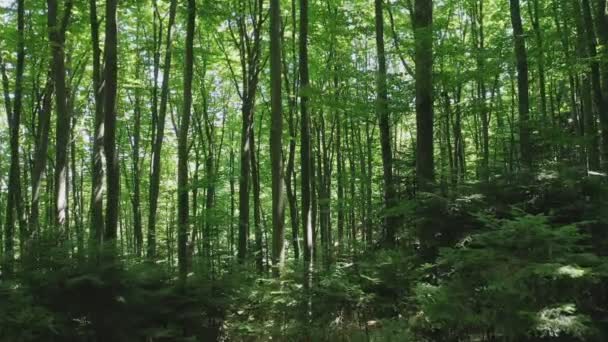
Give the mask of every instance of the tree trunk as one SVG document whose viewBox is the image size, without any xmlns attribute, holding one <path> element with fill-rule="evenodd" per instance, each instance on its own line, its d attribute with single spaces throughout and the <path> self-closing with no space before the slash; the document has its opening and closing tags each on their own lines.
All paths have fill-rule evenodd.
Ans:
<svg viewBox="0 0 608 342">
<path fill-rule="evenodd" d="M 261 219 L 260 183 L 259 166 L 255 141 L 254 131 L 253 127 L 250 135 L 251 159 L 250 158 L 251 165 L 251 178 L 253 191 L 254 219 L 255 252 L 254 251 L 257 270 L 261 273 L 264 269 L 263 239 L 263 235 Z"/>
<path fill-rule="evenodd" d="M 156 219 L 158 207 L 158 201 L 160 185 L 161 165 L 161 155 L 163 140 L 169 90 L 169 82 L 171 66 L 172 52 L 172 28 L 174 24 L 176 14 L 177 0 L 172 0 L 169 11 L 169 21 L 167 31 L 163 71 L 163 76 L 161 88 L 161 99 L 158 117 L 152 129 L 153 135 L 149 193 L 148 233 L 147 257 L 153 260 L 156 256 Z M 159 32 L 159 37 L 163 34 Z M 155 82 L 157 77 L 155 72 Z M 157 105 L 153 104 L 154 108 Z"/>
<path fill-rule="evenodd" d="M 309 80 L 308 55 L 308 0 L 300 0 L 299 54 L 300 88 L 300 109 L 301 113 L 300 136 L 300 159 L 301 169 L 302 225 L 304 232 L 305 241 L 304 246 L 304 258 L 306 271 L 304 285 L 306 288 L 310 288 L 312 274 L 314 246 L 313 238 L 314 224 L 313 218 L 311 175 L 313 171 L 311 163 L 311 147 L 310 134 L 311 136 L 309 110 L 308 106 L 310 89 Z"/>
<path fill-rule="evenodd" d="M 608 107 L 603 99 L 600 69 L 600 64 L 597 58 L 596 34 L 594 28 L 590 2 L 589 0 L 582 0 L 582 11 L 586 37 L 587 46 L 590 61 L 591 73 L 591 83 L 593 98 L 593 103 L 595 110 L 599 117 L 602 127 L 602 154 L 604 164 L 608 159 Z M 599 162 L 598 165 L 594 165 L 594 170 L 600 169 Z M 608 30 L 600 25 L 598 29 Z M 593 123 L 595 124 L 596 120 L 594 115 Z M 595 136 L 597 136 L 597 127 L 595 130 Z M 599 140 L 598 136 L 595 140 Z"/>
<path fill-rule="evenodd" d="M 184 64 L 183 103 L 183 108 L 179 131 L 178 144 L 178 232 L 178 255 L 179 277 L 183 283 L 186 279 L 188 270 L 186 257 L 189 227 L 189 212 L 188 171 L 188 137 L 190 121 L 192 100 L 193 56 L 193 45 L 195 25 L 196 9 L 195 0 L 188 0 L 188 11 L 186 35 L 186 47 Z"/>
<path fill-rule="evenodd" d="M 107 177 L 107 200 L 106 215 L 105 238 L 112 244 L 117 235 L 119 196 L 119 187 L 120 177 L 118 155 L 116 147 L 116 116 L 117 74 L 117 29 L 116 16 L 118 0 L 107 0 L 106 5 L 106 19 L 104 53 L 104 119 L 105 135 L 104 146 L 106 155 Z"/>
<path fill-rule="evenodd" d="M 133 224 L 135 243 L 135 253 L 137 257 L 141 257 L 143 248 L 142 214 L 141 213 L 141 186 L 140 149 L 141 127 L 141 97 L 140 90 L 136 89 L 134 108 L 134 120 L 132 151 L 133 193 L 132 198 Z M 141 74 L 138 66 L 137 74 L 141 77 Z"/>
<path fill-rule="evenodd" d="M 531 143 L 529 121 L 529 90 L 528 67 L 528 61 L 525 43 L 525 37 L 523 29 L 520 11 L 520 0 L 510 0 L 510 10 L 514 41 L 514 49 L 516 60 L 517 76 L 518 103 L 520 138 L 520 148 L 521 160 L 524 167 L 529 168 L 532 166 L 533 150 L 530 145 Z"/>
<path fill-rule="evenodd" d="M 50 72 L 45 89 L 42 102 L 42 106 L 38 112 L 38 118 L 35 154 L 33 164 L 31 182 L 32 191 L 30 208 L 29 225 L 29 235 L 34 234 L 39 228 L 39 206 L 41 195 L 41 185 L 44 172 L 46 168 L 50 127 L 52 104 L 52 99 L 54 87 Z"/>
<path fill-rule="evenodd" d="M 389 246 L 393 246 L 395 242 L 396 229 L 398 225 L 398 217 L 391 211 L 397 202 L 395 186 L 393 179 L 390 121 L 388 109 L 387 80 L 386 60 L 384 42 L 383 0 L 375 0 L 375 19 L 376 45 L 378 64 L 376 79 L 376 114 L 378 119 L 383 167 L 384 193 L 383 192 L 384 202 L 383 224 L 384 226 L 384 242 Z"/>
<path fill-rule="evenodd" d="M 602 130 L 602 161 L 604 170 L 608 172 L 608 21 L 607 2 L 603 0 L 595 0 L 595 15 L 597 34 L 599 40 L 601 55 L 600 63 L 603 98 L 603 110 L 600 114 L 600 119 Z"/>
<path fill-rule="evenodd" d="M 55 203 L 56 207 L 55 218 L 57 227 L 65 240 L 69 224 L 68 219 L 68 152 L 70 124 L 70 113 L 68 112 L 66 83 L 65 76 L 65 35 L 61 28 L 58 18 L 58 9 L 57 0 L 47 0 L 48 12 L 48 22 L 50 47 L 52 58 L 52 72 L 55 85 L 56 113 L 57 111 L 56 128 L 55 169 Z M 66 11 L 64 21 L 67 23 L 70 13 L 70 7 L 66 6 Z"/>
<path fill-rule="evenodd" d="M 281 25 L 280 0 L 271 0 L 270 7 L 270 46 L 271 80 L 271 121 L 270 144 L 270 151 L 272 182 L 272 210 L 273 232 L 272 257 L 273 269 L 275 276 L 279 275 L 284 263 L 284 225 L 285 201 L 283 187 L 284 186 L 282 153 L 283 153 L 282 141 L 283 120 L 282 116 L 281 77 Z"/>
<path fill-rule="evenodd" d="M 102 82 L 103 78 L 101 68 L 101 50 L 99 44 L 99 24 L 97 14 L 96 0 L 90 0 L 90 21 L 93 63 L 93 87 L 95 107 L 94 129 L 92 163 L 92 180 L 91 203 L 90 240 L 92 247 L 101 244 L 104 230 L 103 205 L 103 194 L 104 190 L 103 177 L 103 157 L 104 128 L 103 93 Z"/>
<path fill-rule="evenodd" d="M 250 18 L 244 18 L 242 13 L 237 19 L 239 34 L 239 39 L 235 39 L 240 55 L 242 74 L 242 90 L 239 94 L 242 100 L 242 106 L 241 161 L 241 166 L 239 184 L 239 241 L 237 255 L 240 263 L 244 262 L 247 257 L 247 246 L 249 234 L 249 177 L 256 178 L 249 174 L 253 171 L 251 164 L 254 151 L 253 141 L 253 123 L 260 68 L 261 42 L 261 26 L 263 22 L 263 5 L 262 0 L 256 0 L 251 8 Z M 249 34 L 248 23 L 250 23 L 253 37 Z M 241 1 L 240 6 L 244 10 L 245 6 Z"/>
<path fill-rule="evenodd" d="M 430 190 L 431 186 L 434 181 L 434 159 L 433 136 L 433 82 L 432 78 L 433 64 L 433 5 L 432 0 L 415 0 L 414 23 L 415 46 L 416 120 L 417 125 L 416 156 L 416 170 L 418 187 L 423 191 Z"/>
<path fill-rule="evenodd" d="M 9 277 L 13 274 L 14 252 L 14 239 L 15 213 L 19 216 L 18 204 L 21 200 L 20 168 L 19 161 L 19 134 L 22 106 L 22 95 L 23 79 L 25 59 L 25 44 L 24 27 L 25 15 L 24 0 L 17 0 L 17 32 L 18 36 L 17 49 L 17 54 L 16 77 L 12 111 L 7 110 L 10 138 L 10 149 L 11 153 L 9 175 L 9 187 L 7 195 L 5 229 L 4 228 L 5 240 L 3 271 L 4 275 Z M 5 95 L 5 103 L 8 110 L 10 107 L 10 100 Z M 7 84 L 4 84 L 5 93 L 7 91 Z"/>
</svg>

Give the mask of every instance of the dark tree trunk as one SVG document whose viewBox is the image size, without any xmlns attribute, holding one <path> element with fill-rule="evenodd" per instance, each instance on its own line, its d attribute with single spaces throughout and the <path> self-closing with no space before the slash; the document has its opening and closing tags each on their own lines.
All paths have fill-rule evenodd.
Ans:
<svg viewBox="0 0 608 342">
<path fill-rule="evenodd" d="M 70 113 L 68 112 L 66 83 L 65 76 L 65 35 L 61 28 L 58 18 L 58 6 L 56 0 L 47 0 L 48 14 L 48 22 L 50 47 L 52 58 L 52 71 L 55 88 L 56 110 L 57 114 L 56 123 L 55 174 L 55 203 L 56 207 L 55 218 L 57 226 L 64 239 L 69 238 L 66 236 L 69 224 L 68 219 L 68 154 L 70 123 Z M 64 22 L 67 22 L 70 15 L 71 7 L 67 5 Z"/>
<path fill-rule="evenodd" d="M 281 87 L 281 25 L 280 0 L 272 0 L 270 4 L 270 42 L 271 84 L 271 112 L 270 153 L 272 181 L 272 210 L 273 232 L 272 257 L 274 274 L 279 276 L 284 260 L 284 221 L 285 207 L 283 169 L 283 162 L 282 155 L 283 151 L 282 142 L 282 131 L 283 127 Z"/>
<path fill-rule="evenodd" d="M 308 45 L 308 0 L 300 0 L 299 54 L 300 88 L 300 109 L 301 113 L 300 138 L 301 189 L 302 203 L 302 225 L 305 240 L 304 247 L 304 258 L 306 265 L 307 275 L 304 283 L 306 287 L 310 287 L 310 273 L 312 269 L 313 253 L 314 243 L 313 238 L 314 224 L 313 217 L 311 175 L 313 169 L 311 163 L 311 143 L 310 138 L 311 132 L 310 128 L 309 103 L 309 98 L 308 94 L 309 90 Z"/>
<path fill-rule="evenodd" d="M 91 204 L 90 239 L 91 247 L 98 246 L 102 241 L 104 229 L 103 206 L 103 194 L 104 190 L 103 179 L 103 156 L 104 128 L 103 93 L 102 82 L 103 78 L 101 68 L 101 50 L 99 44 L 99 24 L 97 14 L 96 0 L 90 0 L 90 21 L 93 63 L 93 85 L 95 108 L 94 129 L 92 163 L 92 181 Z"/>
<path fill-rule="evenodd" d="M 529 90 L 528 67 L 528 61 L 525 43 L 525 37 L 522 24 L 520 6 L 520 0 L 510 0 L 510 11 L 514 40 L 514 49 L 516 61 L 517 76 L 518 103 L 520 138 L 520 148 L 521 160 L 524 167 L 528 168 L 532 167 L 533 149 L 531 146 L 529 115 Z"/>
<path fill-rule="evenodd" d="M 604 170 L 608 171 L 608 21 L 607 2 L 603 0 L 595 0 L 595 15 L 597 34 L 599 40 L 601 55 L 600 64 L 603 101 L 603 110 L 600 114 L 600 119 L 602 130 L 602 161 Z"/>
<path fill-rule="evenodd" d="M 104 74 L 104 119 L 105 135 L 104 146 L 106 155 L 107 177 L 107 200 L 105 230 L 105 238 L 111 243 L 116 239 L 117 233 L 119 197 L 119 186 L 120 178 L 118 154 L 116 147 L 116 116 L 117 74 L 117 27 L 116 16 L 118 0 L 107 0 L 106 5 L 106 13 L 105 17 L 106 25 L 105 29 L 104 62 L 105 67 Z"/>
<path fill-rule="evenodd" d="M 183 283 L 186 279 L 188 270 L 186 257 L 189 227 L 188 157 L 188 137 L 190 121 L 192 100 L 193 56 L 193 45 L 195 25 L 196 9 L 195 0 L 188 0 L 188 9 L 186 36 L 186 47 L 184 64 L 183 103 L 182 118 L 181 116 L 178 141 L 178 249 L 178 258 L 179 278 Z"/>
<path fill-rule="evenodd" d="M 7 195 L 5 227 L 4 231 L 5 237 L 3 272 L 5 276 L 11 276 L 13 272 L 14 254 L 14 242 L 15 212 L 19 216 L 18 204 L 21 200 L 20 168 L 19 161 L 19 131 L 21 118 L 22 104 L 22 95 L 23 79 L 25 59 L 25 42 L 24 29 L 25 15 L 24 0 L 17 0 L 17 31 L 18 35 L 17 54 L 16 77 L 12 111 L 7 110 L 10 138 L 10 152 L 9 187 Z M 10 100 L 5 95 L 5 105 L 10 109 Z M 7 84 L 4 84 L 5 94 L 7 94 Z"/>
<path fill-rule="evenodd" d="M 395 235 L 398 224 L 398 218 L 392 211 L 397 201 L 394 181 L 393 180 L 391 140 L 390 121 L 388 109 L 387 80 L 386 60 L 384 44 L 383 0 L 375 0 L 375 17 L 376 45 L 378 64 L 376 79 L 376 114 L 378 118 L 383 167 L 384 195 L 384 241 L 387 245 L 391 246 L 395 244 Z"/>
<path fill-rule="evenodd" d="M 48 148 L 50 126 L 52 106 L 52 99 L 54 87 L 52 79 L 49 72 L 49 78 L 46 85 L 42 102 L 42 106 L 38 112 L 38 118 L 36 142 L 35 154 L 33 164 L 31 182 L 32 190 L 29 221 L 29 234 L 34 234 L 39 228 L 39 206 L 41 195 L 41 185 L 44 172 L 46 168 Z"/>
<path fill-rule="evenodd" d="M 415 0 L 414 19 L 415 50 L 416 116 L 417 129 L 416 152 L 416 171 L 418 187 L 423 191 L 429 190 L 434 180 L 433 115 L 434 117 L 433 104 L 433 81 L 432 77 L 433 65 L 433 5 L 432 0 Z"/>
<path fill-rule="evenodd" d="M 149 193 L 148 233 L 147 256 L 150 260 L 156 258 L 156 221 L 160 183 L 161 167 L 161 154 L 164 136 L 164 131 L 169 89 L 169 82 L 171 66 L 172 50 L 172 28 L 175 21 L 177 0 L 172 0 L 169 11 L 169 21 L 167 31 L 163 71 L 163 78 L 161 88 L 161 92 L 160 107 L 156 121 L 152 128 L 153 135 Z M 163 35 L 159 29 L 159 37 Z M 157 77 L 155 71 L 155 83 Z M 157 110 L 154 107 L 153 113 Z M 154 102 L 153 107 L 157 106 Z M 161 45 L 159 38 L 159 45 Z"/>
<path fill-rule="evenodd" d="M 582 11 L 588 52 L 590 60 L 591 74 L 591 85 L 593 97 L 593 103 L 595 110 L 599 117 L 602 127 L 602 142 L 601 146 L 603 161 L 605 164 L 608 159 L 608 109 L 604 100 L 602 90 L 600 67 L 597 57 L 596 35 L 594 29 L 591 6 L 589 0 L 582 0 Z M 597 30 L 608 30 L 600 25 Z M 595 170 L 599 170 L 600 166 L 598 162 L 598 165 L 594 165 Z M 593 121 L 595 126 L 596 118 L 595 114 Z M 595 129 L 595 134 L 597 137 L 597 129 Z M 599 140 L 598 136 L 595 140 Z"/>
</svg>

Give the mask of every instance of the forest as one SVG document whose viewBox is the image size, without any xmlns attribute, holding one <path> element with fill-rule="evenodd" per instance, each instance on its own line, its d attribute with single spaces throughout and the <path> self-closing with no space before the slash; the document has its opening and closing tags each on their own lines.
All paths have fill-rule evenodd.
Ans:
<svg viewBox="0 0 608 342">
<path fill-rule="evenodd" d="M 608 0 L 0 0 L 0 341 L 149 342 L 176 341 L 400 341 L 479 342 L 608 341 Z"/>
</svg>

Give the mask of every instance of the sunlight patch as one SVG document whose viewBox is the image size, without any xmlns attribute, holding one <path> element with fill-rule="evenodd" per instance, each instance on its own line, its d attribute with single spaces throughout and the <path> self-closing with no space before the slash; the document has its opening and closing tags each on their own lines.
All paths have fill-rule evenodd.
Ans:
<svg viewBox="0 0 608 342">
<path fill-rule="evenodd" d="M 577 337 L 582 337 L 587 334 L 588 330 L 585 316 L 579 315 L 576 314 L 576 306 L 571 303 L 567 303 L 556 307 L 543 309 L 538 313 L 536 330 L 544 337 L 557 337 L 564 334 L 568 334 Z"/>
<path fill-rule="evenodd" d="M 571 278 L 579 278 L 585 275 L 586 274 L 586 270 L 582 268 L 570 265 L 566 265 L 558 268 L 557 273 L 559 275 L 567 276 Z"/>
</svg>

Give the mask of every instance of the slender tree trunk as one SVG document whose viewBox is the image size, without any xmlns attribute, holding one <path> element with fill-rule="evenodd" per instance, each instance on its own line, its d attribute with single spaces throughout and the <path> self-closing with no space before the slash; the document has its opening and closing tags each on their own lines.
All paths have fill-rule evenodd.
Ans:
<svg viewBox="0 0 608 342">
<path fill-rule="evenodd" d="M 22 95 L 23 79 L 25 59 L 25 42 L 24 29 L 25 15 L 24 0 L 17 0 L 17 54 L 16 77 L 12 111 L 7 111 L 10 135 L 10 149 L 11 153 L 9 175 L 9 187 L 7 195 L 5 228 L 4 231 L 5 237 L 3 274 L 8 277 L 12 276 L 14 263 L 14 239 L 15 213 L 20 213 L 17 209 L 18 203 L 21 199 L 20 169 L 19 160 L 19 135 L 22 106 Z M 10 101 L 5 98 L 6 108 L 10 108 Z M 5 92 L 8 86 L 5 84 Z"/>
<path fill-rule="evenodd" d="M 604 100 L 604 94 L 602 94 L 602 85 L 600 69 L 600 63 L 597 58 L 597 54 L 596 36 L 593 23 L 591 4 L 589 0 L 582 0 L 582 11 L 588 52 L 590 60 L 591 74 L 591 83 L 593 98 L 593 103 L 595 110 L 599 117 L 602 128 L 602 142 L 601 146 L 603 163 L 608 162 L 608 107 Z M 598 162 L 598 165 L 594 165 L 595 170 L 599 170 L 600 166 Z M 595 132 L 596 140 L 599 140 L 596 127 Z M 608 30 L 600 25 L 598 29 Z M 596 118 L 595 114 L 593 121 L 595 126 Z"/>
<path fill-rule="evenodd" d="M 285 201 L 283 189 L 284 185 L 282 152 L 283 154 L 282 140 L 283 120 L 282 116 L 281 77 L 281 25 L 280 0 L 271 0 L 270 7 L 270 52 L 271 74 L 271 112 L 270 153 L 272 181 L 272 210 L 273 232 L 272 257 L 274 274 L 278 276 L 283 266 L 284 260 L 284 229 Z"/>
<path fill-rule="evenodd" d="M 118 155 L 116 147 L 116 122 L 117 68 L 117 29 L 116 16 L 118 0 L 107 0 L 106 5 L 106 13 L 105 17 L 106 25 L 105 29 L 104 62 L 105 67 L 104 74 L 104 120 L 105 134 L 104 147 L 106 155 L 107 175 L 107 201 L 106 214 L 105 239 L 113 243 L 117 236 L 120 173 Z"/>
<path fill-rule="evenodd" d="M 593 76 L 594 70 L 592 62 L 590 70 L 586 71 L 578 81 L 580 92 L 583 135 L 585 140 L 585 146 L 586 166 L 587 170 L 597 170 L 600 166 L 600 162 L 599 139 L 596 124 L 595 112 L 593 106 L 593 95 L 592 91 L 594 87 Z M 585 20 L 584 8 L 582 8 L 580 0 L 573 0 L 572 4 L 575 16 L 575 23 L 578 41 L 577 46 L 578 58 L 583 61 L 591 59 L 591 56 L 595 47 L 594 43 L 590 41 L 593 35 L 589 35 L 586 28 L 587 20 Z"/>
<path fill-rule="evenodd" d="M 261 273 L 264 269 L 263 239 L 263 235 L 261 219 L 260 183 L 259 166 L 255 141 L 254 131 L 253 128 L 250 136 L 251 156 L 250 163 L 251 161 L 251 178 L 253 191 L 254 219 L 255 252 L 254 251 L 257 270 Z"/>
<path fill-rule="evenodd" d="M 35 156 L 34 157 L 31 181 L 32 193 L 31 198 L 29 222 L 29 234 L 34 234 L 39 228 L 39 206 L 41 195 L 41 185 L 44 172 L 46 168 L 50 127 L 52 104 L 52 99 L 54 87 L 50 73 L 46 85 L 42 102 L 42 106 L 38 112 L 38 119 Z"/>
<path fill-rule="evenodd" d="M 55 85 L 56 113 L 57 111 L 56 128 L 55 169 L 55 199 L 56 211 L 55 215 L 56 225 L 63 236 L 65 240 L 69 224 L 68 219 L 68 154 L 70 123 L 70 113 L 68 112 L 66 83 L 65 76 L 66 72 L 65 67 L 65 35 L 61 28 L 58 18 L 58 9 L 57 0 L 47 0 L 49 37 L 52 60 L 52 72 Z M 67 12 L 63 14 L 68 18 L 70 15 L 70 7 L 66 7 Z M 70 19 L 63 19 L 66 22 Z"/>
<path fill-rule="evenodd" d="M 101 68 L 101 50 L 99 44 L 99 24 L 97 14 L 96 0 L 90 0 L 90 21 L 93 63 L 93 87 L 95 107 L 94 129 L 92 163 L 92 180 L 91 203 L 90 240 L 92 245 L 97 246 L 101 244 L 104 230 L 103 205 L 103 195 L 104 191 L 103 174 L 103 166 L 104 154 L 103 150 L 104 134 L 104 127 L 103 94 L 102 82 L 103 78 Z"/>
<path fill-rule="evenodd" d="M 416 107 L 417 138 L 416 143 L 416 170 L 418 187 L 423 190 L 429 190 L 431 185 L 434 181 L 434 158 L 433 135 L 433 81 L 432 77 L 433 65 L 433 4 L 432 0 L 415 0 L 414 21 L 415 45 L 415 59 Z"/>
<path fill-rule="evenodd" d="M 196 9 L 195 0 L 188 0 L 188 10 L 186 36 L 186 46 L 184 66 L 183 101 L 183 108 L 179 131 L 178 144 L 178 250 L 178 255 L 179 275 L 181 282 L 185 281 L 188 272 L 186 258 L 189 227 L 189 215 L 188 168 L 188 137 L 190 121 L 192 100 L 193 56 L 193 45 L 195 25 Z"/>
<path fill-rule="evenodd" d="M 604 170 L 608 172 L 608 21 L 607 2 L 603 0 L 595 0 L 595 16 L 597 33 L 599 44 L 599 48 L 601 56 L 600 60 L 601 82 L 602 82 L 601 87 L 603 98 L 603 109 L 600 115 L 600 119 L 602 131 L 602 161 Z"/>
<path fill-rule="evenodd" d="M 169 20 L 165 45 L 165 52 L 163 70 L 163 76 L 161 88 L 161 95 L 159 112 L 155 127 L 152 128 L 154 132 L 153 137 L 150 178 L 149 195 L 148 234 L 147 257 L 153 260 L 156 256 L 156 219 L 158 207 L 158 200 L 160 187 L 161 165 L 161 154 L 164 136 L 164 131 L 169 90 L 169 82 L 171 66 L 172 52 L 172 28 L 174 24 L 176 14 L 177 0 L 172 0 L 170 5 L 169 14 Z M 160 32 L 158 36 L 163 36 Z M 155 82 L 157 77 L 155 73 Z"/>
<path fill-rule="evenodd" d="M 384 217 L 383 221 L 384 229 L 384 241 L 387 245 L 391 246 L 395 244 L 395 237 L 398 220 L 397 216 L 391 212 L 397 201 L 394 181 L 393 180 L 390 120 L 388 109 L 387 80 L 386 59 L 384 45 L 384 30 L 383 7 L 383 0 L 375 0 L 375 19 L 376 45 L 378 64 L 376 79 L 376 114 L 378 118 L 383 167 L 384 193 Z"/>
<path fill-rule="evenodd" d="M 540 20 L 541 16 L 541 9 L 539 5 L 539 0 L 528 1 L 528 8 L 532 25 L 534 32 L 537 45 L 537 55 L 538 81 L 540 100 L 540 112 L 542 122 L 546 121 L 547 109 L 546 79 L 545 70 L 545 57 L 543 33 Z"/>
<path fill-rule="evenodd" d="M 342 143 L 342 133 L 343 117 L 339 111 L 336 135 L 337 163 L 337 207 L 337 212 L 338 256 L 340 257 L 344 254 L 345 212 L 345 190 L 344 186 L 345 174 L 345 165 L 343 153 L 344 153 L 343 149 L 345 144 Z"/>
<path fill-rule="evenodd" d="M 132 152 L 133 192 L 132 198 L 133 224 L 135 243 L 135 253 L 137 257 L 141 257 L 143 248 L 142 214 L 141 213 L 141 186 L 140 149 L 141 127 L 141 96 L 138 88 L 135 95 L 134 112 L 134 120 Z M 138 68 L 137 74 L 141 76 Z"/>
<path fill-rule="evenodd" d="M 249 108 L 248 102 L 244 100 L 242 111 L 242 122 L 241 145 L 240 167 L 239 188 L 239 229 L 238 258 L 241 263 L 247 258 L 247 248 L 249 232 L 249 189 L 250 167 L 251 155 L 250 136 L 252 133 L 252 109 Z"/>
<path fill-rule="evenodd" d="M 235 203 L 235 184 L 234 163 L 235 165 L 234 158 L 235 155 L 232 143 L 234 135 L 231 132 L 231 137 L 230 141 L 231 141 L 229 162 L 230 166 L 230 178 L 229 182 L 230 184 L 230 234 L 229 238 L 230 250 L 230 255 L 234 257 L 234 247 L 235 243 L 234 238 L 235 234 L 234 227 L 234 215 L 236 206 Z"/>
<path fill-rule="evenodd" d="M 514 48 L 516 61 L 517 73 L 518 107 L 519 114 L 520 146 L 521 161 L 524 167 L 529 168 L 532 166 L 533 151 L 531 144 L 529 121 L 529 90 L 528 67 L 528 61 L 525 43 L 525 37 L 523 29 L 520 11 L 520 0 L 510 0 L 510 10 L 514 41 Z"/>
<path fill-rule="evenodd" d="M 301 189 L 302 203 L 302 225 L 305 240 L 304 247 L 304 256 L 306 272 L 304 284 L 305 288 L 309 288 L 311 284 L 311 279 L 312 275 L 314 246 L 313 235 L 314 228 L 312 200 L 311 196 L 312 188 L 311 174 L 313 170 L 311 163 L 311 145 L 310 138 L 311 132 L 310 128 L 309 103 L 309 89 L 308 46 L 308 0 L 300 0 L 299 54 L 300 88 L 300 109 L 301 113 L 300 138 Z M 308 309 L 310 311 L 310 300 Z"/>
<path fill-rule="evenodd" d="M 289 79 L 289 71 L 287 58 L 285 53 L 283 53 L 283 69 L 286 93 L 288 94 L 289 114 L 288 126 L 290 139 L 289 144 L 289 151 L 286 174 L 284 177 L 286 182 L 286 192 L 289 205 L 292 234 L 292 243 L 294 251 L 294 257 L 297 261 L 300 256 L 299 227 L 299 221 L 297 204 L 296 185 L 295 159 L 296 149 L 296 121 L 298 84 L 297 65 L 297 60 L 298 56 L 296 50 L 297 43 L 296 40 L 296 29 L 297 25 L 296 16 L 296 0 L 291 0 L 291 19 L 292 27 L 291 34 L 292 42 L 291 46 L 292 60 L 292 80 Z M 282 43 L 282 49 L 287 44 Z M 285 29 L 280 31 L 284 33 Z"/>
<path fill-rule="evenodd" d="M 240 53 L 242 74 L 242 91 L 241 95 L 242 103 L 241 164 L 239 184 L 239 241 L 237 255 L 240 263 L 244 262 L 247 257 L 247 245 L 249 234 L 249 186 L 250 176 L 255 179 L 251 174 L 253 170 L 252 159 L 254 153 L 253 138 L 254 133 L 253 126 L 256 96 L 259 78 L 261 49 L 261 26 L 263 22 L 263 0 L 256 0 L 251 8 L 250 18 L 245 18 L 241 15 L 237 20 L 239 32 L 239 39 L 235 41 Z M 248 25 L 249 21 L 251 24 L 252 36 L 250 35 Z M 259 213 L 254 202 L 254 214 Z M 240 2 L 241 10 L 245 9 L 244 3 Z M 262 241 L 258 238 L 255 243 L 256 243 Z"/>
</svg>

